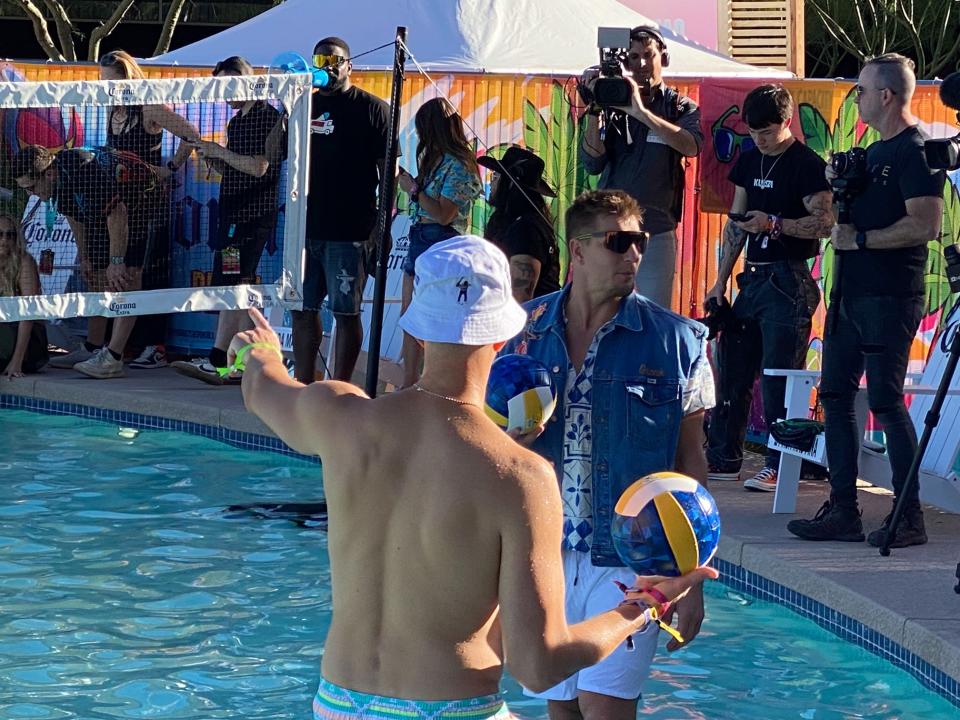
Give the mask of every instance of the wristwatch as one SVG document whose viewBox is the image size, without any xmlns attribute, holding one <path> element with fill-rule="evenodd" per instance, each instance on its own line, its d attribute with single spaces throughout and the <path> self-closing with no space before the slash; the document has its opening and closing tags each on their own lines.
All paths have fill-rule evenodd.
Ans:
<svg viewBox="0 0 960 720">
<path fill-rule="evenodd" d="M 418 185 L 410 194 L 411 201 L 415 203 L 419 203 L 419 197 L 421 189 Z"/>
<path fill-rule="evenodd" d="M 866 231 L 858 230 L 856 234 L 856 239 L 855 239 L 858 250 L 863 250 L 867 249 L 866 244 L 867 237 L 866 236 Z"/>
<path fill-rule="evenodd" d="M 119 255 L 121 256 L 111 256 L 109 261 L 111 265 L 125 265 L 125 256 Z"/>
<path fill-rule="evenodd" d="M 166 167 L 172 172 L 177 172 L 179 168 L 173 161 L 174 160 L 170 160 L 166 163 Z"/>
</svg>

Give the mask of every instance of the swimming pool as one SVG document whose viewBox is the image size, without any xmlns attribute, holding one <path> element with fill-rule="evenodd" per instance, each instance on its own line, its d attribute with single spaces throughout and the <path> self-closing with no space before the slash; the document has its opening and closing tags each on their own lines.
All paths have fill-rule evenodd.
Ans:
<svg viewBox="0 0 960 720">
<path fill-rule="evenodd" d="M 321 496 L 319 466 L 271 453 L 256 453 L 180 433 L 145 431 L 131 439 L 118 436 L 118 426 L 76 418 L 0 410 L 0 654 L 0 719 L 28 718 L 308 718 L 329 614 L 329 580 L 325 533 L 279 520 L 224 515 L 228 504 L 282 499 L 308 501 Z M 808 720 L 851 718 L 941 719 L 957 715 L 957 709 L 900 670 L 780 607 L 736 595 L 715 582 L 708 591 L 708 618 L 696 643 L 679 654 L 659 656 L 640 716 L 646 718 L 797 718 Z M 511 707 L 524 718 L 545 718 L 543 704 L 523 698 L 515 682 L 503 683 Z"/>
</svg>

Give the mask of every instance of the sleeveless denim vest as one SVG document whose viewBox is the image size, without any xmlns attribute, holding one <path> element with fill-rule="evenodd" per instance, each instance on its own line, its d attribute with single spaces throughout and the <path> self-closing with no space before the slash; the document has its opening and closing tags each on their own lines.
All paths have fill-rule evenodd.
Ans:
<svg viewBox="0 0 960 720">
<path fill-rule="evenodd" d="M 612 545 L 611 530 L 614 508 L 622 492 L 642 475 L 674 468 L 682 410 L 683 392 L 697 363 L 706 354 L 706 327 L 665 309 L 634 292 L 623 299 L 613 321 L 615 328 L 600 341 L 592 378 L 592 446 L 594 515 L 591 560 L 594 566 L 623 566 Z M 564 309 L 570 286 L 524 304 L 529 320 L 522 333 L 510 341 L 501 353 L 529 354 L 544 363 L 551 373 L 558 396 L 558 404 L 544 432 L 531 448 L 553 464 L 559 481 L 562 477 L 566 375 L 569 362 L 565 341 Z"/>
</svg>

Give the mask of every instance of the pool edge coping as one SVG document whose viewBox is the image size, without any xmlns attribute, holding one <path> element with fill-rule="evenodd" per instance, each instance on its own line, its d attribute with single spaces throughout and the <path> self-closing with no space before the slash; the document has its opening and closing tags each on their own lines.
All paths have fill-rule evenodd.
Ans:
<svg viewBox="0 0 960 720">
<path fill-rule="evenodd" d="M 764 542 L 745 542 L 734 536 L 723 535 L 715 559 L 725 585 L 763 600 L 774 602 L 810 620 L 844 640 L 856 644 L 910 674 L 928 689 L 960 708 L 960 648 L 947 642 L 913 619 L 877 604 L 865 596 L 815 572 L 788 562 L 763 549 Z M 319 464 L 319 458 L 294 452 L 276 437 L 239 429 L 223 423 L 225 413 L 217 412 L 218 425 L 77 403 L 56 401 L 21 392 L 0 394 L 0 409 L 18 409 L 47 414 L 75 416 L 137 428 L 186 432 L 222 442 L 242 449 L 273 452 Z"/>
</svg>

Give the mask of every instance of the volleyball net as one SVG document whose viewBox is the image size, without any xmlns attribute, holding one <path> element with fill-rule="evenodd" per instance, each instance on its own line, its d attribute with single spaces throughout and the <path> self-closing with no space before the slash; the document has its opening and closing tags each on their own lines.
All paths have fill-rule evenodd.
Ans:
<svg viewBox="0 0 960 720">
<path fill-rule="evenodd" d="M 18 242 L 37 263 L 40 294 L 24 294 L 14 287 L 0 294 L 0 320 L 132 315 L 277 306 L 297 307 L 302 299 L 302 272 L 310 114 L 310 78 L 301 74 L 72 82 L 7 82 L 0 97 L 0 211 L 18 231 Z"/>
</svg>

